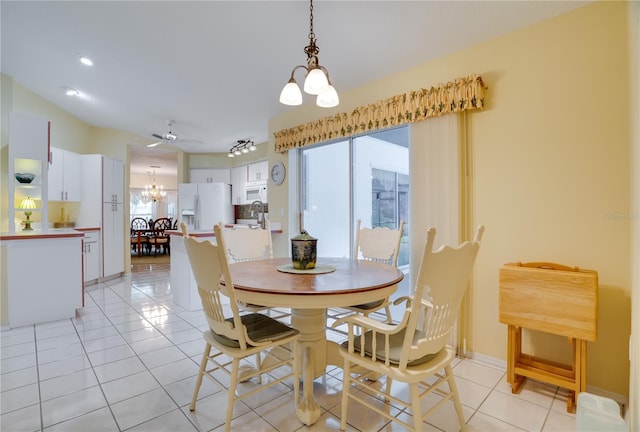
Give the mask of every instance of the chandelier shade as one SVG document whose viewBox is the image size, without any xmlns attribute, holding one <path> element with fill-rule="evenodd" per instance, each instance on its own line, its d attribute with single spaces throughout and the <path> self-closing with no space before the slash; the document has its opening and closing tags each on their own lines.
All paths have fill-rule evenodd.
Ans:
<svg viewBox="0 0 640 432">
<path fill-rule="evenodd" d="M 302 105 L 302 94 L 299 87 L 296 82 L 294 78 L 292 77 L 282 90 L 280 96 L 280 102 L 283 104 L 293 106 Z"/>
<path fill-rule="evenodd" d="M 303 49 L 307 56 L 307 65 L 299 65 L 294 67 L 291 73 L 290 79 L 281 91 L 279 101 L 283 104 L 293 106 L 302 105 L 302 93 L 294 77 L 295 72 L 299 69 L 306 69 L 306 73 L 303 88 L 306 94 L 317 95 L 316 104 L 321 107 L 329 108 L 337 106 L 339 102 L 338 94 L 334 87 L 330 83 L 328 70 L 319 64 L 318 56 L 319 48 L 316 44 L 315 35 L 313 29 L 313 0 L 310 0 L 310 21 L 309 44 Z"/>
<path fill-rule="evenodd" d="M 320 68 L 316 67 L 316 68 L 310 70 L 305 78 L 304 85 L 304 91 L 309 94 L 313 95 L 317 95 L 321 93 L 326 90 L 329 84 L 327 78 L 325 74 Z"/>
</svg>

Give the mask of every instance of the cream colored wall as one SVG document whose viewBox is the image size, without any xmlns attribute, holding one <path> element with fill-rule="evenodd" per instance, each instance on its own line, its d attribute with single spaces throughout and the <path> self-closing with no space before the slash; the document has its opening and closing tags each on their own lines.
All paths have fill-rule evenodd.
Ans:
<svg viewBox="0 0 640 432">
<path fill-rule="evenodd" d="M 210 153 L 204 154 L 196 153 L 188 155 L 189 168 L 232 168 L 238 166 L 247 164 L 258 161 L 265 160 L 268 155 L 268 143 L 262 143 L 260 144 L 256 144 L 256 150 L 238 157 L 233 158 L 229 158 L 226 153 Z"/>
<path fill-rule="evenodd" d="M 640 425 L 640 277 L 640 81 L 637 77 L 640 77 L 640 2 L 631 2 L 630 6 L 629 23 L 629 38 L 630 42 L 629 53 L 631 62 L 630 67 L 630 93 L 632 97 L 632 104 L 629 114 L 632 124 L 632 137 L 633 147 L 631 160 L 633 176 L 632 181 L 632 220 L 633 225 L 631 238 L 633 242 L 632 253 L 632 327 L 630 358 L 631 359 L 630 400 L 628 416 L 628 422 L 630 426 L 630 431 L 640 431 Z"/>
<path fill-rule="evenodd" d="M 410 90 L 432 85 L 476 72 L 482 75 L 488 87 L 485 110 L 468 114 L 468 132 L 473 171 L 470 225 L 484 224 L 487 228 L 475 269 L 470 318 L 471 338 L 468 350 L 479 356 L 506 360 L 506 326 L 498 322 L 498 270 L 503 263 L 514 261 L 549 261 L 598 270 L 600 283 L 598 340 L 588 345 L 587 386 L 626 397 L 629 389 L 628 341 L 630 328 L 631 265 L 630 196 L 631 192 L 629 103 L 627 68 L 627 5 L 622 2 L 597 2 L 565 15 L 423 65 L 350 92 L 342 93 L 339 109 L 323 110 L 310 106 L 295 110 L 269 121 L 270 136 L 276 131 Z M 535 353 L 543 355 L 566 347 L 566 339 L 538 341 L 533 337 Z M 289 189 L 285 185 L 269 189 L 270 206 L 287 208 Z M 275 254 L 287 255 L 287 237 L 274 238 Z M 270 145 L 269 161 L 287 161 L 286 155 L 276 154 Z M 434 204 L 412 201 L 411 206 L 428 206 Z M 333 77 L 339 90 L 339 78 Z"/>
<path fill-rule="evenodd" d="M 92 127 L 46 100 L 35 94 L 18 83 L 14 82 L 13 111 L 28 112 L 42 115 L 48 118 L 51 124 L 50 131 L 50 146 L 64 149 L 78 153 L 86 153 L 86 149 L 90 142 L 90 136 Z M 81 99 L 77 103 L 84 103 Z"/>
</svg>

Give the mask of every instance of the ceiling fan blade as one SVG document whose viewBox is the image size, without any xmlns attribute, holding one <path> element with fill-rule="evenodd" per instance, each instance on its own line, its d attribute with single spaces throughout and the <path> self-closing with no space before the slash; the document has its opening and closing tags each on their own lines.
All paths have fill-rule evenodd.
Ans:
<svg viewBox="0 0 640 432">
<path fill-rule="evenodd" d="M 161 144 L 164 144 L 164 141 L 157 141 L 159 142 L 152 143 L 147 145 L 146 147 L 151 148 L 155 147 Z"/>
<path fill-rule="evenodd" d="M 161 135 L 153 133 L 152 136 L 158 139 L 163 140 L 165 139 L 163 135 Z"/>
</svg>

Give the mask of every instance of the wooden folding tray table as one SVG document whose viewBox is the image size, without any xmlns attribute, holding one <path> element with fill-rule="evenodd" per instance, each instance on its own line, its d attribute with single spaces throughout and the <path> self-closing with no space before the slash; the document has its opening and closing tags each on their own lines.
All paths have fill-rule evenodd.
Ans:
<svg viewBox="0 0 640 432">
<path fill-rule="evenodd" d="M 567 403 L 567 412 L 575 412 L 577 394 L 586 390 L 586 353 L 587 341 L 595 341 L 597 334 L 597 305 L 598 277 L 595 271 L 569 267 L 553 263 L 534 262 L 505 264 L 500 270 L 499 321 L 508 325 L 507 378 L 513 393 L 518 393 L 527 377 L 563 387 L 570 391 Z M 522 328 L 525 328 L 568 337 L 573 347 L 573 364 L 568 366 L 522 353 Z"/>
</svg>

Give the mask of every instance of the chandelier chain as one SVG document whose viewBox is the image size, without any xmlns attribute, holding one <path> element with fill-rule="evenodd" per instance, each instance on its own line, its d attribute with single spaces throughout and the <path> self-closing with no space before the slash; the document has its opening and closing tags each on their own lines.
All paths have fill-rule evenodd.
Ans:
<svg viewBox="0 0 640 432">
<path fill-rule="evenodd" d="M 313 29 L 313 0 L 310 0 L 310 28 L 309 39 L 311 40 L 315 40 L 315 35 Z"/>
</svg>

